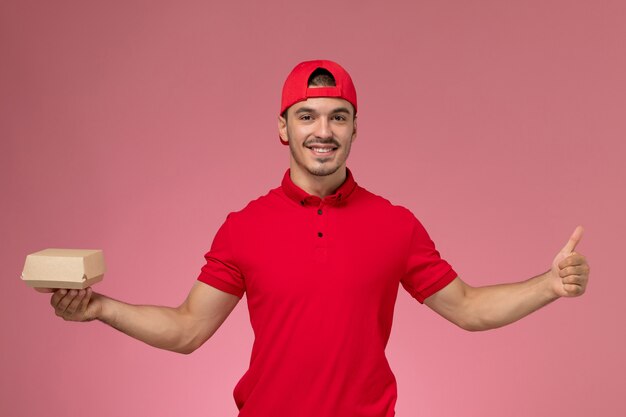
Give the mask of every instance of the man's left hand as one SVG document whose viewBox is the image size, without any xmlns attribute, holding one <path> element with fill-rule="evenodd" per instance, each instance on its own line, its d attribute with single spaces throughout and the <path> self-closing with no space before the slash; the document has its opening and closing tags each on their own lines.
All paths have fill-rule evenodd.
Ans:
<svg viewBox="0 0 626 417">
<path fill-rule="evenodd" d="M 583 233 L 583 228 L 579 225 L 575 230 L 566 244 L 553 260 L 550 272 L 550 277 L 551 287 L 557 296 L 562 297 L 573 297 L 582 295 L 585 291 L 588 281 L 590 268 L 585 257 L 574 250 L 580 241 Z"/>
</svg>

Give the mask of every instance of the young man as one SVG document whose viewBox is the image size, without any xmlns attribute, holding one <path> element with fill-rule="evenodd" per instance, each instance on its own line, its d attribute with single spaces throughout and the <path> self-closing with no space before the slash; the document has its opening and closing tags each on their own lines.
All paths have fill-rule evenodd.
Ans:
<svg viewBox="0 0 626 417">
<path fill-rule="evenodd" d="M 578 226 L 547 272 L 520 283 L 475 288 L 465 284 L 440 256 L 421 223 L 405 208 L 396 206 L 358 186 L 345 164 L 357 132 L 357 102 L 355 89 L 349 74 L 334 61 L 305 61 L 294 68 L 284 84 L 278 125 L 280 140 L 290 148 L 290 167 L 279 186 L 238 212 L 231 213 L 217 233 L 197 281 L 183 304 L 176 308 L 129 305 L 90 291 L 57 290 L 50 299 L 57 315 L 67 320 L 87 321 L 98 319 L 133 337 L 157 347 L 190 354 L 210 338 L 246 292 L 251 324 L 255 335 L 250 366 L 235 388 L 234 397 L 241 417 L 312 416 L 393 417 L 397 393 L 395 380 L 384 353 L 391 329 L 394 305 L 400 284 L 417 300 L 466 330 L 484 330 L 499 327 L 515 321 L 558 298 L 583 295 L 590 270 L 584 257 L 574 252 L 583 230 Z"/>
</svg>

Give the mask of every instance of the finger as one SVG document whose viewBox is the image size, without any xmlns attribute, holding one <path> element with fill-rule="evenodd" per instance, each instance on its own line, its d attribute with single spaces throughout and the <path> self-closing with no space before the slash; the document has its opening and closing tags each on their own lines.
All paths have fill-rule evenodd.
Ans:
<svg viewBox="0 0 626 417">
<path fill-rule="evenodd" d="M 572 284 L 582 286 L 586 283 L 586 278 L 582 275 L 571 275 L 562 279 L 562 283 L 565 284 Z"/>
<path fill-rule="evenodd" d="M 559 270 L 559 277 L 564 278 L 571 275 L 587 275 L 589 271 L 588 267 L 585 265 L 578 265 L 574 266 L 569 266 L 565 268 Z"/>
<path fill-rule="evenodd" d="M 79 290 L 76 295 L 73 299 L 68 306 L 66 310 L 66 314 L 72 315 L 76 312 L 84 298 L 86 293 L 84 290 Z"/>
<path fill-rule="evenodd" d="M 562 252 L 566 253 L 570 253 L 573 252 L 576 246 L 580 241 L 582 237 L 583 231 L 583 227 L 581 226 L 577 226 L 575 230 L 562 250 Z"/>
<path fill-rule="evenodd" d="M 581 295 L 584 293 L 584 289 L 582 286 L 574 284 L 564 284 L 563 287 L 570 297 L 571 296 L 576 296 Z"/>
<path fill-rule="evenodd" d="M 68 291 L 64 289 L 60 289 L 60 290 L 54 292 L 53 297 L 52 295 L 50 303 L 56 310 L 60 301 L 64 298 Z"/>
<path fill-rule="evenodd" d="M 573 253 L 566 257 L 562 260 L 559 262 L 558 267 L 562 269 L 563 268 L 570 266 L 583 265 L 587 265 L 587 263 L 586 258 L 582 255 L 575 252 L 573 252 Z"/>
<path fill-rule="evenodd" d="M 77 296 L 78 292 L 75 290 L 69 290 L 65 296 L 65 297 L 61 298 L 56 307 L 57 314 L 64 315 L 68 307 L 75 297 Z"/>
<path fill-rule="evenodd" d="M 86 293 L 84 298 L 83 299 L 79 308 L 79 311 L 83 313 L 85 313 L 87 309 L 87 307 L 91 298 L 92 293 L 92 289 L 90 287 L 86 289 Z"/>
</svg>

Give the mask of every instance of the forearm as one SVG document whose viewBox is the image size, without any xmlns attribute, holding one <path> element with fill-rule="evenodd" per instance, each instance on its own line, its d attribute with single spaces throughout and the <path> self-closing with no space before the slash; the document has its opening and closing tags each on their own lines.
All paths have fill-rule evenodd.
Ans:
<svg viewBox="0 0 626 417">
<path fill-rule="evenodd" d="M 195 349 L 194 331 L 191 320 L 181 308 L 175 308 L 159 306 L 139 305 L 133 305 L 109 298 L 98 294 L 101 304 L 101 310 L 97 317 L 97 319 L 134 338 L 155 347 L 182 353 L 189 353 Z"/>
<path fill-rule="evenodd" d="M 557 299 L 557 295 L 551 290 L 549 272 L 542 274 L 522 282 L 481 287 L 476 288 L 467 286 L 463 312 L 464 317 L 462 327 L 471 330 L 486 330 L 504 326 L 522 318 Z"/>
</svg>

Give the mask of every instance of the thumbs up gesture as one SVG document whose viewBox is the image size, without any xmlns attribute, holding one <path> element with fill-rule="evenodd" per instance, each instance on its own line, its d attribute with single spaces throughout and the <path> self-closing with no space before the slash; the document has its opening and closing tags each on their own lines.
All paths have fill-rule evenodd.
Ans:
<svg viewBox="0 0 626 417">
<path fill-rule="evenodd" d="M 582 295 L 585 291 L 588 281 L 590 268 L 585 257 L 574 250 L 582 238 L 583 228 L 579 225 L 573 233 L 566 244 L 556 256 L 553 261 L 550 272 L 552 288 L 556 294 L 561 297 L 573 297 Z"/>
</svg>

